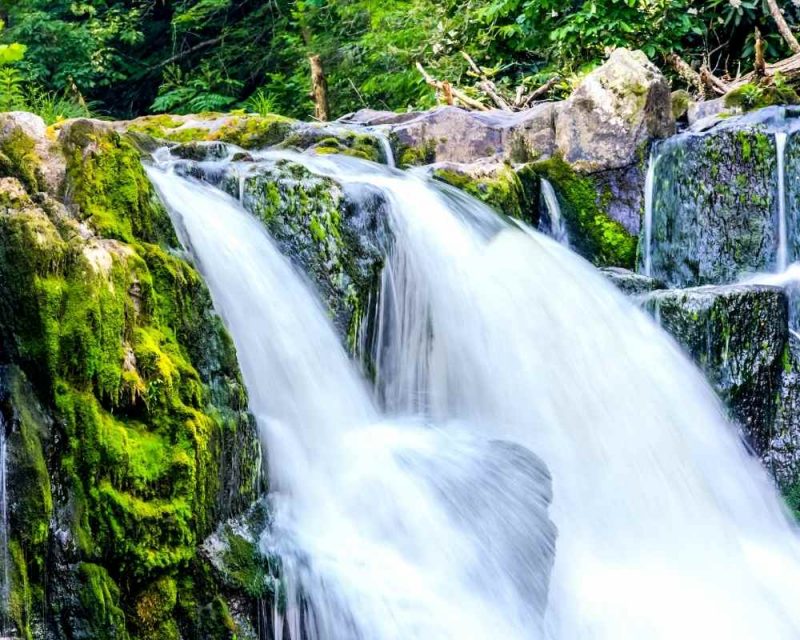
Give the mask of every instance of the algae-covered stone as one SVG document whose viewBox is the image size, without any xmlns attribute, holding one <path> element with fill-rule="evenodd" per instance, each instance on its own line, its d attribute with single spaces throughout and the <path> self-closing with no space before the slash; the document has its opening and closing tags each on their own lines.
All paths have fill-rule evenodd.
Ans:
<svg viewBox="0 0 800 640">
<path fill-rule="evenodd" d="M 135 144 L 105 123 L 82 120 L 65 123 L 54 143 L 65 164 L 64 203 L 42 190 L 40 153 L 12 157 L 14 177 L 3 177 L 0 188 L 0 352 L 33 382 L 31 386 L 9 384 L 14 410 L 7 415 L 14 472 L 9 478 L 18 494 L 11 512 L 16 533 L 10 544 L 14 565 L 14 621 L 20 634 L 28 636 L 40 615 L 56 637 L 139 638 L 201 637 L 196 611 L 220 597 L 215 587 L 202 583 L 197 544 L 219 521 L 246 507 L 255 498 L 260 452 L 231 341 L 211 307 L 210 297 L 198 273 L 171 250 L 177 238 L 144 172 Z M 179 601 L 197 601 L 197 607 L 180 608 Z"/>
<path fill-rule="evenodd" d="M 616 49 L 606 63 L 588 75 L 559 110 L 556 119 L 556 145 L 565 160 L 581 171 L 592 172 L 624 167 L 634 163 L 639 148 L 651 138 L 664 138 L 674 133 L 675 126 L 669 84 L 661 73 L 642 52 Z"/>
<path fill-rule="evenodd" d="M 769 450 L 776 409 L 776 397 L 780 390 L 788 339 L 788 305 L 785 293 L 779 288 L 757 285 L 702 286 L 688 289 L 655 291 L 643 296 L 642 304 L 656 319 L 684 348 L 706 374 L 710 382 L 744 431 L 748 442 L 760 457 Z"/>
<path fill-rule="evenodd" d="M 505 215 L 525 221 L 534 226 L 538 223 L 539 215 L 538 206 L 539 186 L 537 180 L 528 180 L 523 169 L 523 177 L 511 164 L 496 162 L 482 162 L 473 164 L 439 163 L 431 166 L 432 174 L 434 178 L 463 190 Z"/>
<path fill-rule="evenodd" d="M 774 134 L 759 125 L 731 123 L 700 135 L 689 133 L 673 138 L 659 147 L 654 171 L 651 255 L 653 260 L 651 274 L 673 286 L 689 286 L 736 281 L 742 274 L 771 270 L 775 267 L 778 239 L 777 166 Z"/>
<path fill-rule="evenodd" d="M 571 247 L 577 252 L 598 266 L 613 266 L 632 268 L 636 258 L 636 239 L 620 222 L 611 218 L 606 212 L 608 199 L 603 191 L 598 188 L 598 183 L 593 176 L 583 176 L 574 171 L 560 156 L 556 155 L 550 159 L 530 164 L 526 169 L 519 171 L 523 177 L 527 172 L 534 176 L 546 178 L 553 186 L 561 207 L 561 213 L 566 225 Z"/>
</svg>

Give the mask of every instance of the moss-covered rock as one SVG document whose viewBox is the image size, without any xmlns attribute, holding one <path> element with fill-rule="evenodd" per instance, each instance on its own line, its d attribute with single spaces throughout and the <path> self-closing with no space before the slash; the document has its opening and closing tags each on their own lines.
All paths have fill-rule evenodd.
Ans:
<svg viewBox="0 0 800 640">
<path fill-rule="evenodd" d="M 611 218 L 606 212 L 610 201 L 610 192 L 601 190 L 593 177 L 579 174 L 558 155 L 549 159 L 530 164 L 521 174 L 529 173 L 528 179 L 544 177 L 553 185 L 560 203 L 562 216 L 566 224 L 571 247 L 598 266 L 613 266 L 632 268 L 635 262 L 637 241 L 620 222 Z"/>
<path fill-rule="evenodd" d="M 788 346 L 788 305 L 785 293 L 779 288 L 754 285 L 727 285 L 655 291 L 642 298 L 643 305 L 686 350 L 701 368 L 742 429 L 754 451 L 761 457 L 769 454 Z"/>
<path fill-rule="evenodd" d="M 64 190 L 67 206 L 47 194 L 31 194 L 41 186 L 26 179 L 3 183 L 9 187 L 0 214 L 0 334 L 3 357 L 17 363 L 33 382 L 40 399 L 56 419 L 51 425 L 36 419 L 29 409 L 18 409 L 17 473 L 25 476 L 14 540 L 20 550 L 18 628 L 27 634 L 36 604 L 48 602 L 47 616 L 58 637 L 175 638 L 198 623 L 176 604 L 186 599 L 210 605 L 220 597 L 213 585 L 181 579 L 199 573 L 197 546 L 219 521 L 246 507 L 255 497 L 260 454 L 231 342 L 211 307 L 209 295 L 196 271 L 169 248 L 177 244 L 169 220 L 146 177 L 134 141 L 105 124 L 83 120 L 66 124 L 57 139 L 66 164 Z M 43 442 L 59 442 L 48 455 Z M 45 582 L 45 545 L 50 564 Z M 44 597 L 45 588 L 53 590 L 53 597 Z"/>
<path fill-rule="evenodd" d="M 537 180 L 522 180 L 512 165 L 505 163 L 466 165 L 451 163 L 432 166 L 432 175 L 436 179 L 463 190 L 492 207 L 504 215 L 525 221 L 534 226 L 538 223 L 539 212 L 538 202 L 539 192 Z"/>
<path fill-rule="evenodd" d="M 775 266 L 778 238 L 777 166 L 774 134 L 763 126 L 732 122 L 701 135 L 690 133 L 673 138 L 658 148 L 654 179 L 651 253 L 652 275 L 675 287 L 734 282 L 741 274 L 772 270 Z M 646 250 L 642 247 L 640 261 Z"/>
</svg>

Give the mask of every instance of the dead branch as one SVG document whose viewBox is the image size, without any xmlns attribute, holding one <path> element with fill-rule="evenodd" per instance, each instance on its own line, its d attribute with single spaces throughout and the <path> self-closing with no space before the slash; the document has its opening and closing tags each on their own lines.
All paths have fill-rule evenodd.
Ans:
<svg viewBox="0 0 800 640">
<path fill-rule="evenodd" d="M 776 0 L 767 0 L 767 5 L 781 35 L 786 42 L 793 53 L 800 53 L 800 44 L 793 34 L 786 21 Z"/>
<path fill-rule="evenodd" d="M 461 91 L 454 87 L 448 82 L 439 81 L 432 77 L 424 68 L 420 62 L 417 62 L 415 66 L 424 78 L 426 83 L 434 88 L 446 98 L 450 95 L 450 102 L 447 104 L 452 104 L 453 97 L 459 100 L 463 105 L 476 110 L 486 111 L 490 110 L 484 104 L 468 96 Z"/>
<path fill-rule="evenodd" d="M 760 79 L 765 77 L 766 73 L 766 65 L 764 53 L 765 45 L 764 41 L 761 36 L 760 30 L 756 27 L 755 32 L 755 44 L 754 48 L 755 56 L 754 72 L 756 77 Z"/>
<path fill-rule="evenodd" d="M 327 91 L 327 84 L 321 60 L 319 55 L 311 55 L 309 58 L 311 73 L 312 89 L 311 94 L 314 100 L 315 106 L 315 118 L 321 122 L 326 122 L 329 118 L 329 107 Z"/>
<path fill-rule="evenodd" d="M 730 89 L 730 85 L 717 77 L 705 65 L 701 66 L 700 75 L 701 80 L 705 85 L 718 95 L 725 95 Z"/>
<path fill-rule="evenodd" d="M 560 76 L 556 75 L 549 79 L 549 80 L 526 96 L 522 105 L 523 109 L 530 106 L 537 100 L 546 96 L 556 85 L 561 80 Z"/>
<path fill-rule="evenodd" d="M 481 70 L 470 55 L 465 51 L 460 52 L 467 62 L 473 74 L 477 76 L 480 80 L 476 86 L 484 93 L 502 110 L 508 111 L 512 110 L 507 100 L 501 95 L 494 82 L 487 77 L 485 73 Z"/>
<path fill-rule="evenodd" d="M 676 53 L 671 53 L 666 56 L 667 62 L 683 80 L 694 87 L 700 95 L 705 95 L 706 91 L 706 83 L 699 72 L 697 72 Z"/>
</svg>

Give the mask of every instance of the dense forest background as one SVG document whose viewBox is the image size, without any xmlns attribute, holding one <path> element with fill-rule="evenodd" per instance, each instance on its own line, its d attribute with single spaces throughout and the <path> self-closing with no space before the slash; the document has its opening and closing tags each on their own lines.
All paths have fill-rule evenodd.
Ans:
<svg viewBox="0 0 800 640">
<path fill-rule="evenodd" d="M 242 109 L 307 118 L 313 113 L 308 56 L 320 55 L 327 76 L 333 117 L 364 107 L 397 110 L 432 105 L 436 95 L 414 65 L 420 61 L 429 73 L 471 91 L 477 76 L 462 53 L 468 53 L 499 89 L 532 88 L 554 78 L 551 95 L 558 97 L 616 46 L 640 48 L 661 67 L 674 52 L 696 70 L 706 66 L 715 76 L 732 78 L 752 68 L 755 29 L 762 29 L 768 61 L 782 58 L 791 53 L 774 26 L 768 0 L 221 0 L 0 0 L 0 43 L 0 110 L 27 109 L 38 112 L 49 121 L 84 114 L 119 118 L 158 112 L 182 113 Z M 784 16 L 791 28 L 800 23 L 800 0 L 780 4 Z M 684 85 L 676 74 L 676 88 Z"/>
</svg>

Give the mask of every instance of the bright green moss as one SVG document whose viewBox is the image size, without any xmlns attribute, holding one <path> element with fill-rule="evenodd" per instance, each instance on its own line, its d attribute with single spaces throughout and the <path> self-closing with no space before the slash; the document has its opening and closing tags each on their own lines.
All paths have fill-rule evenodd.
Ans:
<svg viewBox="0 0 800 640">
<path fill-rule="evenodd" d="M 43 189 L 43 182 L 39 168 L 40 160 L 36 152 L 35 143 L 21 128 L 17 127 L 0 139 L 0 177 L 15 177 L 31 192 L 37 192 Z"/>
<path fill-rule="evenodd" d="M 633 268 L 636 256 L 636 239 L 628 233 L 622 224 L 608 217 L 604 210 L 604 195 L 597 192 L 597 188 L 591 177 L 578 175 L 560 156 L 555 156 L 549 159 L 531 164 L 533 173 L 546 178 L 552 183 L 559 197 L 572 246 L 581 254 L 598 266 L 618 266 L 628 268 Z"/>
<path fill-rule="evenodd" d="M 436 158 L 436 142 L 433 140 L 427 140 L 417 147 L 407 146 L 399 148 L 398 159 L 398 165 L 402 168 L 406 168 L 414 166 L 422 166 L 430 164 L 434 162 Z"/>
<path fill-rule="evenodd" d="M 67 157 L 67 189 L 79 213 L 103 236 L 86 239 L 62 216 L 55 225 L 47 213 L 35 207 L 0 216 L 0 280 L 3 284 L 0 318 L 4 346 L 34 380 L 55 413 L 61 438 L 52 470 L 42 450 L 41 431 L 22 420 L 19 469 L 31 484 L 19 515 L 26 520 L 20 528 L 19 629 L 27 628 L 26 610 L 42 606 L 44 553 L 53 506 L 48 477 L 57 474 L 69 500 L 70 530 L 83 561 L 81 603 L 97 611 L 84 612 L 91 625 L 109 630 L 90 637 L 128 637 L 114 630 L 125 623 L 118 603 L 138 603 L 128 631 L 136 638 L 178 638 L 173 577 L 197 563 L 197 546 L 221 513 L 253 499 L 258 449 L 248 437 L 254 425 L 245 417 L 246 398 L 237 369 L 233 345 L 212 313 L 209 295 L 195 270 L 163 248 L 175 238 L 139 163 L 138 153 L 129 140 L 93 122 L 76 122 L 62 132 Z M 240 478 L 221 503 L 221 481 L 228 473 Z M 244 467 L 221 470 L 224 446 L 232 463 Z"/>
<path fill-rule="evenodd" d="M 724 104 L 727 109 L 738 108 L 746 112 L 774 105 L 789 105 L 800 104 L 800 96 L 778 76 L 766 84 L 746 83 L 727 93 L 724 98 Z"/>
<path fill-rule="evenodd" d="M 262 148 L 275 145 L 285 139 L 291 130 L 292 120 L 279 115 L 259 116 L 233 116 L 209 137 L 210 140 L 217 140 L 233 144 L 247 149 Z"/>
<path fill-rule="evenodd" d="M 96 564 L 82 562 L 79 568 L 81 587 L 79 594 L 80 601 L 87 614 L 87 630 L 91 633 L 91 637 L 100 640 L 125 640 L 129 637 L 126 630 L 125 617 L 120 601 L 121 595 L 118 587 L 105 568 Z"/>
<path fill-rule="evenodd" d="M 97 232 L 104 237 L 132 242 L 134 238 L 151 242 L 174 242 L 174 235 L 168 218 L 145 174 L 137 148 L 129 138 L 91 121 L 77 121 L 62 133 L 63 145 L 67 159 L 67 190 L 73 203 L 77 206 L 81 219 L 89 221 Z"/>
<path fill-rule="evenodd" d="M 436 169 L 433 174 L 435 178 L 463 190 L 484 202 L 507 216 L 519 219 L 530 219 L 533 206 L 519 176 L 510 165 L 503 165 L 494 175 L 474 177 L 460 171 L 444 168 Z"/>
</svg>

